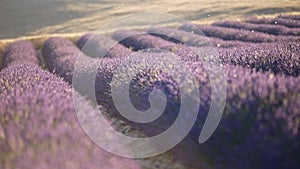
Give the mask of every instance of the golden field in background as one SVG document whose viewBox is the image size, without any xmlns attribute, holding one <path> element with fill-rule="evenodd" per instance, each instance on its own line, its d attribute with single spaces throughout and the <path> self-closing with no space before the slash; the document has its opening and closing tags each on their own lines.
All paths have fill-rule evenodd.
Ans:
<svg viewBox="0 0 300 169">
<path fill-rule="evenodd" d="M 191 22 L 210 23 L 217 20 L 238 20 L 245 17 L 254 16 L 269 16 L 281 13 L 300 13 L 300 0 L 268 0 L 264 1 L 242 0 L 198 0 L 194 1 L 180 0 L 146 0 L 140 1 L 136 0 L 120 1 L 96 0 L 66 0 L 56 0 L 52 1 L 48 0 L 28 0 L 24 1 L 14 0 L 10 0 L 0 5 L 0 18 L 1 22 L 0 29 L 0 39 L 15 38 L 22 36 L 61 33 L 74 33 L 99 30 L 102 26 L 112 22 L 125 16 L 145 12 L 157 12 L 171 14 Z M 141 27 L 141 22 L 134 22 L 121 26 L 135 28 Z"/>
</svg>

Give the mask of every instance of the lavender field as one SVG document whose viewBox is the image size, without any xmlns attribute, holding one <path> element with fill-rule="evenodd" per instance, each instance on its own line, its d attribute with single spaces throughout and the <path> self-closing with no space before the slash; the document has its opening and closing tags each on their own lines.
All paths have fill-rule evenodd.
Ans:
<svg viewBox="0 0 300 169">
<path fill-rule="evenodd" d="M 233 169 L 237 168 L 252 169 L 298 169 L 300 165 L 300 15 L 285 14 L 264 18 L 248 18 L 242 21 L 232 20 L 218 20 L 210 24 L 192 23 L 185 23 L 176 27 L 148 27 L 142 30 L 126 29 L 119 29 L 109 34 L 88 33 L 77 36 L 47 36 L 36 39 L 15 40 L 4 43 L 1 47 L 0 91 L 0 169 L 46 169 L 50 168 L 91 169 L 145 169 Z M 148 158 L 134 159 L 117 156 L 102 149 L 89 138 L 79 121 L 74 106 L 73 94 L 77 93 L 81 111 L 86 112 L 91 111 L 90 98 L 71 84 L 75 76 L 80 75 L 89 76 L 91 71 L 91 63 L 97 63 L 94 91 L 97 105 L 109 123 L 119 132 L 134 137 L 148 137 L 156 135 L 167 129 L 174 121 L 180 110 L 182 96 L 191 96 L 195 91 L 199 91 L 200 104 L 196 121 L 188 135 L 176 146 L 170 150 L 159 155 Z M 123 117 L 114 104 L 112 93 L 114 74 L 124 60 L 163 57 L 165 51 L 173 54 L 187 66 L 200 86 L 196 89 L 189 80 L 190 88 L 188 92 L 181 91 L 179 83 L 162 69 L 148 69 L 134 76 L 130 84 L 130 100 L 136 109 L 144 111 L 150 108 L 151 91 L 158 89 L 164 92 L 167 100 L 163 115 L 149 124 L 135 123 Z M 223 116 L 216 130 L 206 142 L 199 144 L 198 138 L 212 103 L 213 81 L 221 84 L 219 77 L 211 77 L 206 62 L 212 62 L 222 69 L 225 77 L 226 89 L 226 99 Z M 155 59 L 154 66 L 170 67 L 170 63 Z M 127 65 L 128 71 L 144 65 L 139 61 L 136 65 Z M 78 67 L 77 58 L 86 58 L 87 61 Z M 86 47 L 89 43 L 93 44 L 93 51 Z M 109 49 L 100 59 L 98 54 Z M 151 53 L 143 52 L 151 49 L 156 52 Z M 118 76 L 120 81 L 128 77 Z M 131 146 L 122 151 L 131 151 Z"/>
</svg>

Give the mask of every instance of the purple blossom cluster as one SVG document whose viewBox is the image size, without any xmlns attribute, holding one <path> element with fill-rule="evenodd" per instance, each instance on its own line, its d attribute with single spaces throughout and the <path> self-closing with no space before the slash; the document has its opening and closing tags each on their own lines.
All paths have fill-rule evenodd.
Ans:
<svg viewBox="0 0 300 169">
<path fill-rule="evenodd" d="M 212 24 L 214 26 L 218 26 L 223 27 L 240 29 L 254 31 L 266 33 L 276 35 L 300 35 L 300 28 L 288 28 L 284 26 L 278 25 L 260 24 L 255 24 L 243 22 L 233 21 L 220 21 Z"/>
<path fill-rule="evenodd" d="M 289 20 L 291 19 L 277 18 L 249 18 L 251 19 L 247 19 L 246 22 L 257 24 L 267 24 L 276 25 L 280 25 L 291 28 L 300 28 L 300 21 L 298 20 L 293 20 L 295 19 Z"/>
<path fill-rule="evenodd" d="M 100 34 L 95 34 L 89 33 L 80 37 L 78 41 L 77 40 L 77 45 L 83 52 L 85 54 L 88 56 L 95 57 L 123 57 L 131 54 L 133 52 L 127 48 L 111 38 Z"/>
<path fill-rule="evenodd" d="M 42 53 L 46 63 L 46 65 L 49 70 L 50 71 L 55 73 L 66 80 L 66 81 L 71 82 L 72 80 L 73 72 L 77 57 L 82 54 L 80 50 L 71 41 L 65 38 L 61 37 L 50 37 L 44 44 L 42 48 Z"/>
<path fill-rule="evenodd" d="M 26 64 L 35 65 L 39 65 L 39 60 L 38 55 L 33 44 L 29 41 L 23 40 L 19 41 L 17 41 L 10 44 L 7 48 L 3 56 L 2 65 L 2 67 L 6 67 L 19 64 Z"/>
<path fill-rule="evenodd" d="M 37 168 L 72 168 L 76 169 L 89 168 L 135 168 L 141 168 L 137 163 L 129 159 L 114 156 L 101 149 L 88 138 L 81 127 L 78 120 L 73 106 L 72 91 L 68 84 L 56 76 L 36 66 L 22 65 L 17 65 L 3 69 L 0 73 L 0 112 L 1 121 L 0 138 L 1 142 L 0 146 L 0 150 L 2 157 L 0 163 L 1 168 L 7 169 L 12 168 L 22 168 L 26 169 Z M 82 97 L 82 111 L 89 111 L 88 103 Z"/>
</svg>

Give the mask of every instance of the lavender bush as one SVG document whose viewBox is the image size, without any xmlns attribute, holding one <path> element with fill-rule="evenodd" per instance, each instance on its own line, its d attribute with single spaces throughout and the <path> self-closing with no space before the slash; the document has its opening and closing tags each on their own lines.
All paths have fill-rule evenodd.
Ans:
<svg viewBox="0 0 300 169">
<path fill-rule="evenodd" d="M 46 65 L 49 70 L 50 71 L 55 73 L 66 80 L 66 81 L 71 82 L 72 80 L 73 72 L 77 57 L 83 53 L 69 40 L 61 37 L 52 37 L 47 40 L 44 44 L 42 48 L 42 53 L 46 63 Z"/>
<path fill-rule="evenodd" d="M 36 51 L 34 46 L 30 41 L 22 40 L 21 41 L 17 41 L 10 44 L 7 48 L 3 56 L 2 65 L 2 67 L 6 67 L 19 64 L 26 64 L 35 65 L 39 65 L 39 59 Z"/>
</svg>

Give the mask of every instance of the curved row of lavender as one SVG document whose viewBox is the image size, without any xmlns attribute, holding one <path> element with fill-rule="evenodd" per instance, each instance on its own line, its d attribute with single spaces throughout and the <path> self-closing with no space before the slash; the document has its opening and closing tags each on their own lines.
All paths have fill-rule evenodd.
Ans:
<svg viewBox="0 0 300 169">
<path fill-rule="evenodd" d="M 239 46 L 246 45 L 246 43 L 239 41 L 225 41 L 221 39 L 217 38 L 210 37 L 210 38 L 205 37 L 204 34 L 202 36 L 200 35 L 184 31 L 174 29 L 165 27 L 154 27 L 149 29 L 145 31 L 149 33 L 152 35 L 157 36 L 163 39 L 174 42 L 175 43 L 180 43 L 188 45 L 197 47 L 210 46 L 216 47 L 227 48 Z"/>
<path fill-rule="evenodd" d="M 83 53 L 89 56 L 94 57 L 100 58 L 101 57 L 123 57 L 131 54 L 133 52 L 132 51 L 122 45 L 118 44 L 118 42 L 107 36 L 99 34 L 88 33 L 80 37 L 77 42 L 77 46 L 81 49 Z"/>
<path fill-rule="evenodd" d="M 119 42 L 122 44 L 133 49 L 138 50 L 150 48 L 156 48 L 165 49 L 169 51 L 173 52 L 183 59 L 191 62 L 196 61 L 203 60 L 207 57 L 212 57 L 209 61 L 216 60 L 221 63 L 239 65 L 250 68 L 255 68 L 258 70 L 268 71 L 269 70 L 277 74 L 283 74 L 295 76 L 298 76 L 300 72 L 300 47 L 299 43 L 295 42 L 284 43 L 280 42 L 274 43 L 250 44 L 238 47 L 234 47 L 226 49 L 204 48 L 197 48 L 187 47 L 183 45 L 177 44 L 173 44 L 168 41 L 140 32 L 125 30 L 119 30 L 114 32 L 112 36 L 116 39 L 122 39 L 125 37 L 129 37 Z"/>
<path fill-rule="evenodd" d="M 46 65 L 50 72 L 52 72 L 63 78 L 67 81 L 71 83 L 72 81 L 74 66 L 76 62 L 76 58 L 81 54 L 81 52 L 73 43 L 73 42 L 65 38 L 61 37 L 50 37 L 44 44 L 42 48 L 42 52 Z"/>
<path fill-rule="evenodd" d="M 8 46 L 3 56 L 2 61 L 2 67 L 6 67 L 19 64 L 24 64 L 39 65 L 39 60 L 38 55 L 33 44 L 29 41 L 23 40 L 19 41 L 14 42 Z"/>
<path fill-rule="evenodd" d="M 292 19 L 276 18 L 249 18 L 251 19 L 247 19 L 246 22 L 258 24 L 266 24 L 277 25 L 281 25 L 291 28 L 300 28 L 300 21 L 298 20 Z"/>
<path fill-rule="evenodd" d="M 278 25 L 260 24 L 256 24 L 243 22 L 233 21 L 218 21 L 220 22 L 215 22 L 211 25 L 216 26 L 231 28 L 242 29 L 247 30 L 261 32 L 276 35 L 300 35 L 300 28 L 289 28 L 284 26 Z"/>
<path fill-rule="evenodd" d="M 114 156 L 106 152 L 91 141 L 86 135 L 80 125 L 73 106 L 72 90 L 68 84 L 58 77 L 47 71 L 42 69 L 34 64 L 35 61 L 26 60 L 23 64 L 17 64 L 6 67 L 0 73 L 0 125 L 0 142 L 0 152 L 1 156 L 0 167 L 4 169 L 21 168 L 27 169 L 38 168 L 72 168 L 76 169 L 89 168 L 141 168 L 138 164 L 131 160 Z M 82 97 L 82 112 L 91 110 L 87 102 Z M 31 54 L 29 58 L 33 58 L 35 54 Z M 18 46 L 15 46 L 18 53 Z M 11 50 L 12 54 L 15 51 Z"/>
<path fill-rule="evenodd" d="M 187 23 L 182 25 L 179 29 L 182 30 L 202 35 L 203 33 L 209 37 L 215 37 L 220 38 L 224 40 L 229 40 L 229 41 L 233 40 L 237 40 L 245 42 L 257 43 L 268 42 L 279 42 L 277 41 L 288 42 L 293 41 L 298 42 L 300 41 L 300 37 L 296 36 L 283 36 L 285 35 L 277 36 L 260 32 L 258 32 L 247 30 L 242 30 L 230 28 L 226 28 L 217 26 L 207 25 L 193 24 Z"/>
</svg>

